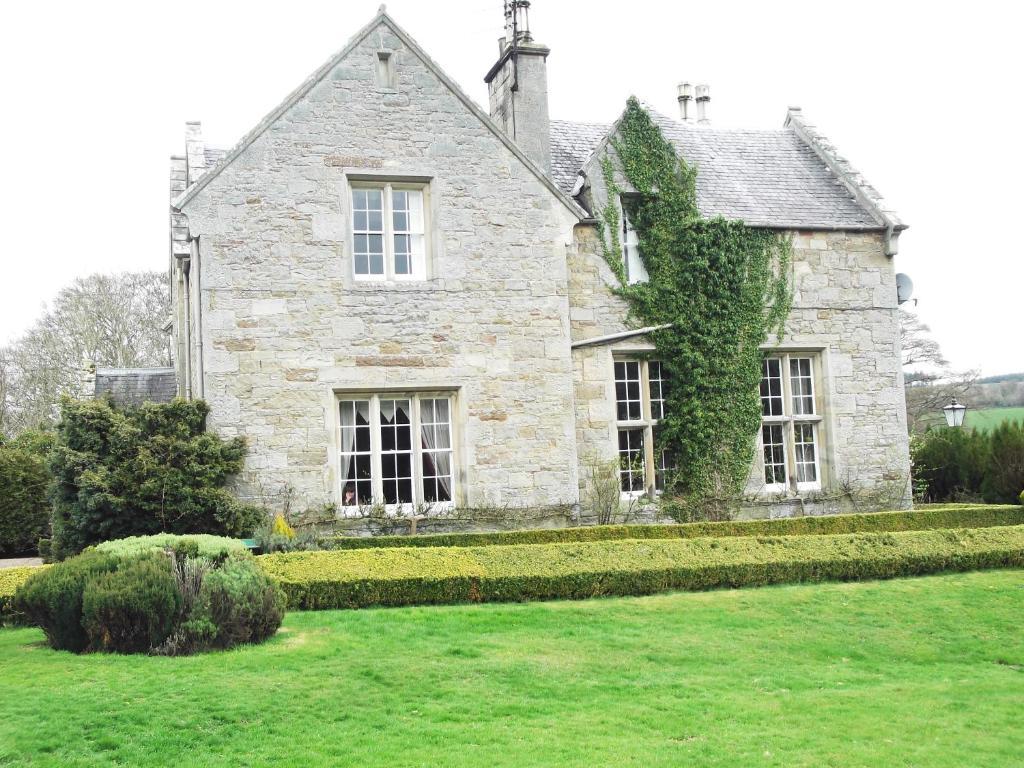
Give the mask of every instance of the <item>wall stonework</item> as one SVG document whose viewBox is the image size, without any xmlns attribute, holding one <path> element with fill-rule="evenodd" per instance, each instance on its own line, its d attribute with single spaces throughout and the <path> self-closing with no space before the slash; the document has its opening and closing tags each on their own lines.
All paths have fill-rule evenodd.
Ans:
<svg viewBox="0 0 1024 768">
<path fill-rule="evenodd" d="M 338 399 L 348 393 L 443 391 L 454 393 L 455 501 L 458 507 L 555 508 L 552 525 L 589 517 L 577 508 L 589 462 L 617 458 L 613 358 L 654 351 L 644 336 L 580 344 L 635 328 L 626 304 L 612 292 L 617 278 L 603 259 L 598 224 L 584 220 L 468 106 L 383 14 L 326 73 L 302 86 L 308 89 L 212 171 L 197 124 L 190 124 L 185 156 L 172 160 L 171 198 L 208 173 L 171 215 L 171 255 L 179 393 L 203 396 L 211 404 L 210 427 L 226 437 L 244 435 L 250 448 L 238 489 L 244 497 L 269 502 L 290 486 L 296 511 L 340 501 Z M 760 458 L 755 459 L 748 488 L 751 515 L 833 512 L 886 496 L 885 507 L 909 506 L 909 456 L 899 342 L 894 267 L 881 226 L 877 231 L 792 231 L 794 304 L 783 338 L 768 348 L 810 351 L 821 361 L 822 492 L 771 498 L 764 494 Z M 424 182 L 428 238 L 425 281 L 359 282 L 353 275 L 349 184 L 375 180 Z M 590 183 L 583 194 L 594 212 L 607 203 L 597 147 L 583 170 Z M 544 56 L 536 55 L 534 79 L 524 78 L 527 100 L 541 97 Z M 548 132 L 532 126 L 524 151 L 548 171 L 551 157 L 530 143 Z M 508 71 L 492 83 L 492 112 L 501 119 Z"/>
<path fill-rule="evenodd" d="M 787 497 L 765 495 L 760 456 L 756 457 L 746 493 L 764 503 L 751 503 L 746 512 L 753 515 L 831 512 L 877 503 L 895 508 L 909 506 L 909 456 L 893 260 L 885 255 L 884 233 L 818 232 L 788 232 L 793 239 L 793 305 L 782 340 L 769 339 L 766 348 L 809 351 L 819 354 L 824 414 L 822 469 L 823 490 Z M 582 478 L 588 457 L 614 459 L 616 451 L 612 357 L 653 349 L 641 336 L 573 349 L 578 443 Z M 570 317 L 574 343 L 631 329 L 626 303 L 611 292 L 617 278 L 605 262 L 595 227 L 579 226 L 569 268 Z"/>
<path fill-rule="evenodd" d="M 576 502 L 577 473 L 566 259 L 577 217 L 509 150 L 383 22 L 184 206 L 192 236 L 199 236 L 205 384 L 212 428 L 225 436 L 245 435 L 250 447 L 240 491 L 254 497 L 285 482 L 294 487 L 300 506 L 338 500 L 337 392 L 427 389 L 456 391 L 457 502 L 464 505 L 548 505 Z M 349 220 L 349 181 L 352 176 L 429 179 L 426 205 L 429 230 L 427 281 L 369 284 L 353 280 Z M 379 87 L 374 79 L 379 50 L 391 52 L 397 87 Z"/>
</svg>

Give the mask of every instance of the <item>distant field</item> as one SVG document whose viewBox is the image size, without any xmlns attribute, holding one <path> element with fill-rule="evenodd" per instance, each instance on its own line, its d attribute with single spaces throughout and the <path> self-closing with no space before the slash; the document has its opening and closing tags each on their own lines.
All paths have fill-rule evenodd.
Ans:
<svg viewBox="0 0 1024 768">
<path fill-rule="evenodd" d="M 1019 421 L 1024 422 L 1024 407 L 1003 407 L 999 408 L 992 408 L 973 411 L 969 409 L 966 414 L 964 425 L 972 429 L 991 429 L 1006 421 Z"/>
</svg>

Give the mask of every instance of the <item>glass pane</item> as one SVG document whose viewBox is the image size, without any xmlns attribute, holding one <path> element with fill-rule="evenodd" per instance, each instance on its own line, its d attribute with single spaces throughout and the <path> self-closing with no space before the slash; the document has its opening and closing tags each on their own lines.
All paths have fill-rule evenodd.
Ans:
<svg viewBox="0 0 1024 768">
<path fill-rule="evenodd" d="M 816 432 L 814 424 L 796 423 L 794 427 L 794 446 L 796 457 L 797 482 L 802 483 L 814 483 L 818 481 L 816 439 Z"/>
<path fill-rule="evenodd" d="M 375 232 L 379 232 L 383 230 L 382 221 L 382 211 L 370 211 L 368 215 L 368 229 Z"/>
<path fill-rule="evenodd" d="M 644 429 L 623 429 L 618 431 L 620 488 L 624 492 L 636 492 L 645 490 L 645 476 Z"/>
<path fill-rule="evenodd" d="M 640 389 L 640 363 L 636 361 L 623 361 L 614 363 L 617 407 L 617 419 L 622 420 L 642 420 L 642 409 Z"/>
<path fill-rule="evenodd" d="M 370 256 L 370 273 L 376 275 L 384 275 L 384 263 L 383 254 L 374 254 Z"/>
<path fill-rule="evenodd" d="M 762 436 L 765 482 L 769 485 L 786 484 L 785 449 L 783 438 L 783 427 L 779 424 L 767 424 L 762 426 Z"/>
<path fill-rule="evenodd" d="M 783 406 L 781 368 L 781 358 L 764 358 L 762 369 L 762 377 L 760 385 L 760 393 L 763 416 L 782 416 L 784 412 Z"/>
<path fill-rule="evenodd" d="M 790 363 L 790 371 L 793 406 L 793 413 L 799 415 L 813 415 L 815 411 L 812 370 L 812 363 L 810 358 L 791 358 Z"/>
</svg>

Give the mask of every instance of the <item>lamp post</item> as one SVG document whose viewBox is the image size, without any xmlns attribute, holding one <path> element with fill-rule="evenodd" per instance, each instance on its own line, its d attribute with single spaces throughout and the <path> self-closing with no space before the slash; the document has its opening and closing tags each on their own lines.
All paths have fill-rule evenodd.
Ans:
<svg viewBox="0 0 1024 768">
<path fill-rule="evenodd" d="M 943 411 L 948 427 L 962 427 L 967 406 L 959 403 L 954 397 L 951 403 L 943 408 Z"/>
</svg>

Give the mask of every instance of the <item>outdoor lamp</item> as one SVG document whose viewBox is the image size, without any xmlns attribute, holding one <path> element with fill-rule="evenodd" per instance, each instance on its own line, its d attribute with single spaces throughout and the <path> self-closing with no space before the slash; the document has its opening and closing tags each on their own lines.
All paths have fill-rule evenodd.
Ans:
<svg viewBox="0 0 1024 768">
<path fill-rule="evenodd" d="M 949 405 L 945 406 L 943 410 L 948 427 L 961 427 L 963 423 L 965 414 L 967 408 L 964 404 L 959 404 L 954 397 Z"/>
</svg>

